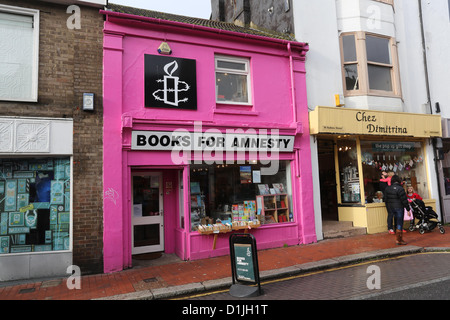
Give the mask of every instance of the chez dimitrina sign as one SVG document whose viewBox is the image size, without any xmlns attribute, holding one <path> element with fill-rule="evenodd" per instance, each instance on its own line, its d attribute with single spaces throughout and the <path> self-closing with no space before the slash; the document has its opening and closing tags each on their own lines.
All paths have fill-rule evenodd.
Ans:
<svg viewBox="0 0 450 320">
<path fill-rule="evenodd" d="M 317 106 L 314 111 L 310 111 L 310 132 L 312 135 L 321 134 L 344 134 L 367 135 L 404 136 L 425 138 L 442 136 L 441 119 L 440 115 L 404 113 L 405 112 L 392 112 L 331 107 Z"/>
<path fill-rule="evenodd" d="M 367 123 L 367 132 L 371 134 L 373 133 L 394 134 L 403 134 L 407 135 L 408 131 L 406 127 L 391 126 L 389 125 L 380 126 L 377 124 L 377 119 L 376 115 L 372 114 L 369 114 L 364 111 L 358 111 L 356 114 L 356 121 L 358 122 L 362 122 Z"/>
</svg>

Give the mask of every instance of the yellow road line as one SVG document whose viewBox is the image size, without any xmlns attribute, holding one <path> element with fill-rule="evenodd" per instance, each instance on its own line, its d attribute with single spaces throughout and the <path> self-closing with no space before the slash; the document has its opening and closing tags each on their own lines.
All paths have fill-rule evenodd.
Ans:
<svg viewBox="0 0 450 320">
<path fill-rule="evenodd" d="M 373 264 L 386 261 L 393 260 L 397 260 L 402 258 L 416 255 L 433 254 L 450 254 L 450 252 L 446 251 L 437 251 L 435 252 L 423 252 L 403 255 L 374 260 L 370 260 L 354 264 L 349 264 L 344 266 L 327 269 L 296 275 L 261 282 L 261 286 L 263 285 L 280 282 L 301 278 L 314 275 L 346 269 L 360 266 L 369 264 Z M 201 297 L 215 294 L 224 293 L 229 291 L 229 289 L 221 289 L 223 290 L 210 291 L 210 292 L 193 295 L 177 298 L 169 299 L 172 300 L 184 300 L 192 298 Z"/>
</svg>

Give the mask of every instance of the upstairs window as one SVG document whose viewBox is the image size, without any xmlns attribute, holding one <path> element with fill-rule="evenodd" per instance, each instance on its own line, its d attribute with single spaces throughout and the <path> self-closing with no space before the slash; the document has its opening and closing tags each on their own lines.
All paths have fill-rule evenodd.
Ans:
<svg viewBox="0 0 450 320">
<path fill-rule="evenodd" d="M 39 31 L 39 11 L 30 9 L 1 5 L 0 7 L 0 100 L 17 101 L 28 101 L 33 102 L 37 101 L 38 81 L 38 53 Z"/>
<path fill-rule="evenodd" d="M 215 56 L 215 63 L 216 93 L 216 103 L 235 104 L 240 104 L 247 105 L 251 104 L 250 82 L 249 59 L 220 56 Z"/>
<path fill-rule="evenodd" d="M 346 96 L 359 95 L 371 95 L 401 97 L 396 45 L 395 39 L 387 37 L 361 32 L 342 34 L 341 39 L 342 70 Z"/>
<path fill-rule="evenodd" d="M 380 90 L 388 92 L 393 92 L 392 79 L 393 66 L 391 56 L 390 38 L 385 38 L 367 35 L 366 38 L 366 47 L 367 63 L 369 82 L 368 81 L 369 90 Z"/>
</svg>

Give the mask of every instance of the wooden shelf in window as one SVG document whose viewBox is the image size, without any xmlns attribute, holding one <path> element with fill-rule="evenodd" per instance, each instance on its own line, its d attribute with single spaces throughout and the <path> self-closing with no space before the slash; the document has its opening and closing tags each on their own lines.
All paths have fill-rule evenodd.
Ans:
<svg viewBox="0 0 450 320">
<path fill-rule="evenodd" d="M 270 195 L 261 195 L 257 196 L 257 209 L 260 213 L 263 218 L 261 222 L 263 224 L 278 223 L 285 222 L 289 222 L 289 203 L 287 194 L 272 194 Z"/>
</svg>

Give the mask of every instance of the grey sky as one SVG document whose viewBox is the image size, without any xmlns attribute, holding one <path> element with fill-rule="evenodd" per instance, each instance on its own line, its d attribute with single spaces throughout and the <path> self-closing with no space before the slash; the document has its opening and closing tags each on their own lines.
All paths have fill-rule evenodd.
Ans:
<svg viewBox="0 0 450 320">
<path fill-rule="evenodd" d="M 211 0 L 109 0 L 109 3 L 119 4 L 134 7 L 169 13 L 182 15 L 186 16 L 202 18 L 209 19 L 211 12 Z"/>
</svg>

